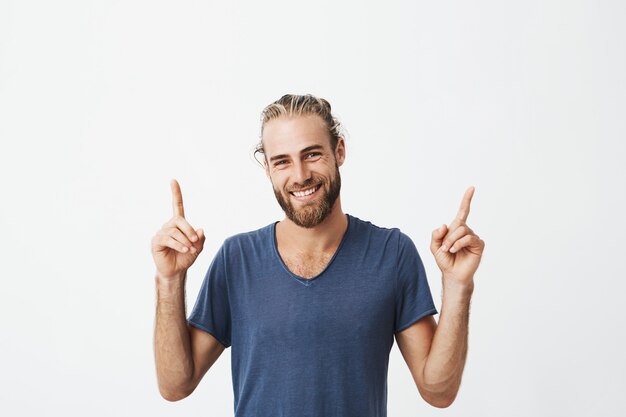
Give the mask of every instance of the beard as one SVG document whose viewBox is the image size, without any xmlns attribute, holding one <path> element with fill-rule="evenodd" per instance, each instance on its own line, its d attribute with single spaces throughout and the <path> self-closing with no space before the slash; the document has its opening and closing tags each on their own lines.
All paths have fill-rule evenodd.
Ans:
<svg viewBox="0 0 626 417">
<path fill-rule="evenodd" d="M 320 184 L 320 189 L 317 191 L 322 191 L 323 195 L 314 201 L 306 203 L 300 208 L 296 209 L 292 203 L 290 197 L 285 198 L 282 192 L 273 187 L 274 193 L 279 204 L 288 218 L 297 225 L 306 228 L 312 228 L 322 223 L 331 212 L 335 202 L 339 195 L 341 186 L 341 180 L 338 166 L 336 165 L 335 172 L 328 185 L 328 190 L 326 191 L 324 184 L 313 178 L 308 179 L 297 189 L 302 189 L 307 188 L 316 184 Z"/>
</svg>

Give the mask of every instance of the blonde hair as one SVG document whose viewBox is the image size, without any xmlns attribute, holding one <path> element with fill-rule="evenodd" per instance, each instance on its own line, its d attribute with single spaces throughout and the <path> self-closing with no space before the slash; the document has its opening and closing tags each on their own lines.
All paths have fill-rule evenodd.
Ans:
<svg viewBox="0 0 626 417">
<path fill-rule="evenodd" d="M 330 103 L 325 99 L 316 97 L 310 94 L 300 95 L 286 94 L 264 108 L 261 114 L 261 127 L 260 140 L 255 149 L 254 154 L 256 160 L 256 153 L 265 154 L 262 140 L 264 128 L 267 122 L 282 117 L 286 117 L 308 115 L 317 115 L 322 119 L 329 133 L 331 149 L 334 151 L 340 138 L 344 138 L 343 129 L 337 118 L 332 115 Z"/>
</svg>

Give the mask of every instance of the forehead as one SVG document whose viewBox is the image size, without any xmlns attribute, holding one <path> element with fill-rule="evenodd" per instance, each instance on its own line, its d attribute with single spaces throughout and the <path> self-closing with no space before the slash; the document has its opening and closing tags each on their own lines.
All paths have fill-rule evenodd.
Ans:
<svg viewBox="0 0 626 417">
<path fill-rule="evenodd" d="M 267 122 L 264 127 L 262 140 L 266 156 L 269 158 L 277 154 L 285 154 L 298 153 L 302 149 L 314 145 L 330 146 L 330 137 L 327 129 L 321 117 L 314 115 L 305 115 L 303 116 L 280 117 Z"/>
</svg>

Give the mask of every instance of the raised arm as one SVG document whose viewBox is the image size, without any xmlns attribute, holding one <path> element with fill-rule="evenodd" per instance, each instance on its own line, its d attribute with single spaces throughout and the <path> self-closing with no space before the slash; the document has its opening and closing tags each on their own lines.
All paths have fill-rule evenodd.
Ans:
<svg viewBox="0 0 626 417">
<path fill-rule="evenodd" d="M 458 393 L 467 356 L 469 315 L 471 298 L 474 288 L 474 275 L 480 263 L 485 244 L 466 224 L 474 189 L 470 187 L 465 193 L 457 216 L 450 224 L 450 228 L 444 225 L 432 233 L 431 250 L 442 273 L 443 293 L 442 308 L 438 325 L 432 315 L 420 320 L 396 336 L 399 348 L 409 368 L 420 393 L 427 402 L 436 407 L 447 407 L 453 403 Z"/>
<path fill-rule="evenodd" d="M 184 210 L 180 186 L 176 180 L 172 180 L 171 185 L 173 204 L 173 216 L 156 234 L 152 240 L 152 252 L 157 270 L 155 279 L 157 298 L 154 338 L 154 350 L 159 390 L 163 398 L 169 401 L 176 401 L 184 398 L 193 392 L 204 375 L 226 348 L 212 336 L 187 324 L 185 306 L 185 289 L 186 273 L 204 247 L 205 235 L 202 229 L 194 230 L 184 218 Z"/>
</svg>

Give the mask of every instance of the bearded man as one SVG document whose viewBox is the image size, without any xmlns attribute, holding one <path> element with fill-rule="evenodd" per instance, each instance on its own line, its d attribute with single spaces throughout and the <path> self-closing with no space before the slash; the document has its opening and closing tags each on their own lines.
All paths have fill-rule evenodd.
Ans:
<svg viewBox="0 0 626 417">
<path fill-rule="evenodd" d="M 346 159 L 346 146 L 339 121 L 332 115 L 329 101 L 309 95 L 286 95 L 263 109 L 261 136 L 256 152 L 263 155 L 263 167 L 286 218 L 256 230 L 227 237 L 210 264 L 191 315 L 186 317 L 184 287 L 186 272 L 203 248 L 205 233 L 185 221 L 181 190 L 175 179 L 171 182 L 174 215 L 152 239 L 152 251 L 156 266 L 157 306 L 154 343 L 158 383 L 161 395 L 172 402 L 189 396 L 224 350 L 230 347 L 235 417 L 262 416 L 333 416 L 360 417 L 387 416 L 387 376 L 389 355 L 395 339 L 422 398 L 434 407 L 449 407 L 458 394 L 466 358 L 470 298 L 474 288 L 473 277 L 482 257 L 484 242 L 466 224 L 474 188 L 467 189 L 455 220 L 433 231 L 430 249 L 442 273 L 443 295 L 439 324 L 434 321 L 436 310 L 422 261 L 412 240 L 397 228 L 380 227 L 342 211 L 340 169 Z"/>
</svg>

